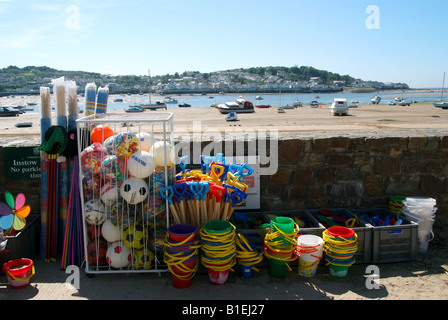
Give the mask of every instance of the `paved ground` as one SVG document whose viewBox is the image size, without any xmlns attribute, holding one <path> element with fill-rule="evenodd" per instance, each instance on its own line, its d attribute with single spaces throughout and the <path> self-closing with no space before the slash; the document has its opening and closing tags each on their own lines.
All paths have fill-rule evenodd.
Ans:
<svg viewBox="0 0 448 320">
<path fill-rule="evenodd" d="M 28 299 L 33 300 L 164 300 L 185 300 L 178 305 L 186 304 L 190 300 L 239 300 L 244 301 L 255 300 L 260 302 L 270 300 L 377 300 L 448 300 L 448 244 L 447 239 L 437 236 L 430 244 L 427 255 L 420 255 L 417 261 L 379 264 L 379 289 L 369 289 L 365 286 L 372 274 L 366 272 L 367 264 L 352 265 L 346 278 L 336 278 L 330 275 L 325 265 L 320 265 L 314 278 L 305 278 L 298 275 L 296 265 L 292 264 L 293 270 L 283 279 L 271 278 L 268 273 L 268 268 L 264 267 L 250 279 L 242 279 L 237 271 L 231 274 L 226 285 L 213 285 L 209 282 L 207 273 L 202 268 L 194 278 L 190 288 L 178 289 L 174 287 L 169 273 L 119 274 L 101 274 L 88 277 L 82 269 L 80 275 L 79 289 L 66 284 L 67 277 L 74 274 L 68 274 L 61 270 L 58 263 L 47 263 L 37 258 L 34 259 L 36 273 L 28 287 L 17 290 L 11 289 L 4 274 L 0 276 L 0 300 Z"/>
</svg>

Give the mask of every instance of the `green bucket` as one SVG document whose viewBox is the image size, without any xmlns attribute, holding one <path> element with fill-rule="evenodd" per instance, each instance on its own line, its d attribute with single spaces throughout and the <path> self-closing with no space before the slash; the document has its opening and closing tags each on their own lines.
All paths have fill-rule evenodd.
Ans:
<svg viewBox="0 0 448 320">
<path fill-rule="evenodd" d="M 286 261 L 279 260 L 275 259 L 269 259 L 269 271 L 268 271 L 270 276 L 276 278 L 284 278 L 286 275 L 287 266 L 286 265 Z"/>
<path fill-rule="evenodd" d="M 278 216 L 271 220 L 270 230 L 271 232 L 272 233 L 277 231 L 277 229 L 282 232 L 288 234 L 292 234 L 294 231 L 294 221 L 292 218 L 280 216 Z M 292 244 L 288 241 L 284 239 L 286 238 L 282 235 L 271 240 L 274 241 L 282 241 L 283 239 L 283 243 L 281 247 L 289 246 Z M 276 226 L 277 228 L 273 227 Z"/>
<path fill-rule="evenodd" d="M 220 220 L 212 220 L 210 221 L 209 221 L 204 224 L 204 228 L 208 233 L 221 234 L 229 233 L 232 229 L 232 225 L 228 221 Z"/>
<path fill-rule="evenodd" d="M 342 278 L 346 277 L 348 272 L 349 266 L 342 266 L 331 264 L 329 266 L 329 271 L 331 275 L 338 278 Z"/>
</svg>

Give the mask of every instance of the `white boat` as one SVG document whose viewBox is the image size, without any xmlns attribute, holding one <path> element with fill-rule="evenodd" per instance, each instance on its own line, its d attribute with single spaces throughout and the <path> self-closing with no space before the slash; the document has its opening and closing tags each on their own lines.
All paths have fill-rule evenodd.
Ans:
<svg viewBox="0 0 448 320">
<path fill-rule="evenodd" d="M 303 104 L 300 100 L 296 100 L 294 103 L 294 107 L 302 107 L 303 105 Z"/>
<path fill-rule="evenodd" d="M 370 101 L 371 101 L 372 104 L 379 104 L 381 101 L 381 97 L 377 96 L 373 97 L 372 97 Z"/>
<path fill-rule="evenodd" d="M 285 109 L 283 108 L 285 107 L 278 107 L 277 110 L 278 113 L 286 113 Z"/>
<path fill-rule="evenodd" d="M 148 102 L 150 103 L 143 103 L 139 105 L 140 108 L 145 109 L 155 110 L 160 109 L 167 109 L 167 108 L 166 104 L 158 101 L 154 102 L 156 103 Z"/>
<path fill-rule="evenodd" d="M 445 80 L 445 74 L 444 72 L 443 79 L 441 94 L 441 101 L 437 103 L 434 103 L 434 107 L 436 107 L 444 109 L 448 109 L 448 103 L 447 101 L 443 101 L 444 84 Z"/>
<path fill-rule="evenodd" d="M 314 100 L 310 102 L 310 104 L 312 108 L 317 108 L 319 104 L 318 101 Z"/>
<path fill-rule="evenodd" d="M 223 104 L 219 104 L 215 106 L 221 114 L 227 114 L 231 112 L 242 113 L 251 113 L 255 112 L 254 106 L 253 105 L 251 101 L 242 98 L 238 98 L 235 102 L 227 102 Z"/>
<path fill-rule="evenodd" d="M 227 120 L 225 121 L 236 121 L 238 118 L 238 116 L 236 112 L 231 112 L 227 114 L 225 119 Z"/>
<path fill-rule="evenodd" d="M 259 95 L 258 95 L 254 98 L 257 100 L 264 100 L 262 99 L 264 98 Z"/>
<path fill-rule="evenodd" d="M 333 102 L 330 107 L 331 114 L 334 115 L 348 115 L 348 112 L 349 108 L 346 99 L 340 98 L 335 98 L 333 101 Z"/>
<path fill-rule="evenodd" d="M 349 108 L 357 108 L 359 105 L 359 101 L 355 100 L 351 100 L 349 104 L 348 105 Z"/>
<path fill-rule="evenodd" d="M 164 103 L 169 104 L 177 104 L 178 102 L 179 101 L 171 97 L 167 97 L 164 99 Z"/>
</svg>

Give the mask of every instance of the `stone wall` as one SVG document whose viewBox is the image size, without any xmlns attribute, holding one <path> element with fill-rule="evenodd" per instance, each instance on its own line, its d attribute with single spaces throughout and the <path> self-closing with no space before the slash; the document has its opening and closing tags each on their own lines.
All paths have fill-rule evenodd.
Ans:
<svg viewBox="0 0 448 320">
<path fill-rule="evenodd" d="M 429 196 L 437 199 L 438 209 L 435 229 L 448 229 L 448 201 L 447 186 L 448 164 L 448 136 L 370 137 L 351 135 L 349 136 L 309 137 L 299 137 L 281 138 L 278 144 L 278 150 L 268 150 L 268 152 L 278 152 L 278 170 L 274 175 L 261 175 L 261 205 L 263 210 L 309 209 L 329 208 L 355 208 L 387 206 L 390 196 L 396 195 L 415 196 Z M 0 201 L 4 201 L 3 193 L 8 190 L 14 194 L 21 192 L 25 193 L 33 213 L 39 213 L 40 180 L 24 181 L 5 181 L 3 171 L 3 151 L 0 146 Z"/>
<path fill-rule="evenodd" d="M 284 140 L 279 142 L 279 169 L 275 175 L 261 177 L 262 192 L 261 203 L 265 210 L 335 208 L 357 208 L 381 206 L 387 206 L 390 196 L 396 195 L 413 196 L 429 196 L 437 199 L 438 207 L 436 226 L 443 228 L 448 227 L 448 201 L 447 186 L 448 164 L 448 136 L 386 137 L 381 138 L 357 137 L 339 137 Z"/>
</svg>

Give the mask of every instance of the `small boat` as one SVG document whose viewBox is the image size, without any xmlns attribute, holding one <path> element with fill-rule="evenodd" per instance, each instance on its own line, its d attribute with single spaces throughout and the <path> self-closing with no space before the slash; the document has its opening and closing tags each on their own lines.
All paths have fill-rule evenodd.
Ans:
<svg viewBox="0 0 448 320">
<path fill-rule="evenodd" d="M 134 106 L 132 107 L 127 108 L 129 109 L 125 109 L 125 112 L 130 113 L 135 113 L 144 112 L 145 110 L 139 107 Z"/>
<path fill-rule="evenodd" d="M 28 107 L 29 106 L 34 106 L 38 104 L 35 102 L 27 102 Z"/>
<path fill-rule="evenodd" d="M 156 103 L 151 103 L 151 102 L 143 104 L 140 104 L 139 107 L 143 109 L 157 110 L 158 109 L 165 109 L 166 111 L 167 107 L 166 104 L 158 101 L 154 102 Z"/>
<path fill-rule="evenodd" d="M 216 107 L 220 113 L 225 114 L 227 114 L 231 112 L 242 113 L 251 113 L 255 112 L 254 107 L 251 101 L 244 99 L 240 98 L 233 102 L 228 102 L 224 104 L 220 104 L 216 105 Z"/>
<path fill-rule="evenodd" d="M 286 113 L 285 109 L 282 107 L 278 107 L 277 110 L 278 113 Z"/>
<path fill-rule="evenodd" d="M 441 97 L 440 102 L 437 102 L 433 104 L 435 108 L 436 107 L 444 109 L 448 109 L 448 103 L 447 101 L 443 101 L 444 88 L 445 80 L 445 74 L 444 72 L 443 78 L 441 94 Z"/>
<path fill-rule="evenodd" d="M 21 122 L 23 123 L 19 123 L 15 124 L 15 127 L 20 128 L 32 127 L 33 123 L 31 122 Z"/>
<path fill-rule="evenodd" d="M 303 105 L 303 103 L 301 101 L 297 100 L 294 102 L 294 107 L 302 107 Z"/>
<path fill-rule="evenodd" d="M 19 116 L 20 112 L 21 111 L 15 110 L 11 110 L 7 107 L 0 107 L 0 117 L 12 117 Z"/>
<path fill-rule="evenodd" d="M 186 103 L 182 103 L 184 104 L 180 104 L 177 106 L 182 107 L 191 107 L 191 105 Z"/>
<path fill-rule="evenodd" d="M 255 105 L 256 108 L 269 108 L 272 106 L 268 105 Z"/>
<path fill-rule="evenodd" d="M 231 112 L 227 114 L 225 119 L 227 120 L 225 121 L 236 121 L 238 118 L 238 114 L 235 112 Z"/>
<path fill-rule="evenodd" d="M 164 103 L 169 104 L 177 104 L 178 102 L 179 101 L 171 97 L 167 97 L 164 99 Z"/>
<path fill-rule="evenodd" d="M 403 106 L 410 106 L 412 102 L 411 101 L 402 99 L 398 104 L 398 105 Z"/>
<path fill-rule="evenodd" d="M 312 105 L 310 106 L 314 108 L 318 107 L 319 104 L 317 100 L 313 100 L 314 101 L 311 101 L 310 105 Z"/>
<path fill-rule="evenodd" d="M 359 105 L 359 101 L 355 100 L 351 100 L 351 101 L 348 105 L 349 108 L 357 108 Z"/>
<path fill-rule="evenodd" d="M 112 101 L 116 102 L 123 102 L 123 99 L 119 98 L 117 98 Z"/>
<path fill-rule="evenodd" d="M 381 101 L 381 97 L 377 96 L 373 97 L 372 97 L 370 101 L 371 101 L 372 104 L 379 104 Z"/>
<path fill-rule="evenodd" d="M 333 102 L 330 107 L 330 112 L 331 110 L 332 115 L 348 115 L 348 109 L 349 111 L 348 105 L 346 99 L 340 98 L 335 98 L 333 101 Z"/>
<path fill-rule="evenodd" d="M 259 95 L 258 95 L 254 98 L 257 100 L 264 100 L 262 99 L 264 98 Z"/>
</svg>

